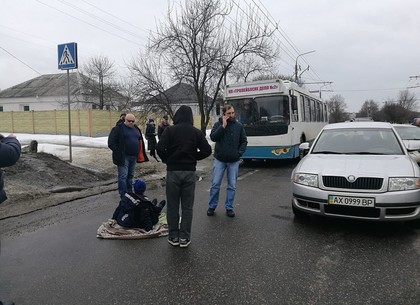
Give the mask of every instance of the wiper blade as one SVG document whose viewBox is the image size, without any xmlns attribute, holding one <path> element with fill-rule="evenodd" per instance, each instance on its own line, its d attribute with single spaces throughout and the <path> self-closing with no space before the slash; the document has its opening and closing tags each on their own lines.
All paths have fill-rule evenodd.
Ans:
<svg viewBox="0 0 420 305">
<path fill-rule="evenodd" d="M 314 154 L 343 154 L 343 152 L 331 151 L 319 151 L 315 152 L 311 152 Z"/>
<path fill-rule="evenodd" d="M 385 153 L 375 152 L 348 152 L 345 154 L 349 154 L 364 155 L 385 155 Z"/>
</svg>

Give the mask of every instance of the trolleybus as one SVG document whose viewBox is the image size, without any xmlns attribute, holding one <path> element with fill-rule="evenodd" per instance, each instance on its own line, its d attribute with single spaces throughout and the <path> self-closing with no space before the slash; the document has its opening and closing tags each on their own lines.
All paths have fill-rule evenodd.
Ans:
<svg viewBox="0 0 420 305">
<path fill-rule="evenodd" d="M 326 103 L 292 81 L 276 79 L 226 85 L 225 92 L 225 104 L 230 104 L 234 107 L 237 120 L 243 124 L 248 140 L 248 146 L 242 157 L 245 162 L 253 159 L 291 159 L 299 157 L 299 143 L 308 142 L 314 139 L 322 128 L 328 121 L 328 111 Z"/>
</svg>

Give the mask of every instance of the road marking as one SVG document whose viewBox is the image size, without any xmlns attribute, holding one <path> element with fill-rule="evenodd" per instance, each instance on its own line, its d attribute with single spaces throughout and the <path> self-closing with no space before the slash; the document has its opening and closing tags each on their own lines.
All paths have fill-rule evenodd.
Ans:
<svg viewBox="0 0 420 305">
<path fill-rule="evenodd" d="M 255 170 L 250 172 L 249 172 L 239 177 L 238 176 L 238 180 L 242 180 L 247 177 L 259 171 L 260 170 Z"/>
</svg>

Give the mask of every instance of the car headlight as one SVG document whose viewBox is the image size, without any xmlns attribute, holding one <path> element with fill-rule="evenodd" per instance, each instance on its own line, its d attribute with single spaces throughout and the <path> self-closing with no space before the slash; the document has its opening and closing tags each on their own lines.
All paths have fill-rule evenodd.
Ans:
<svg viewBox="0 0 420 305">
<path fill-rule="evenodd" d="M 412 190 L 420 188 L 420 182 L 419 178 L 412 178 L 399 177 L 395 178 L 389 178 L 389 185 L 388 187 L 389 191 L 397 191 L 408 190 Z"/>
<path fill-rule="evenodd" d="M 299 173 L 295 173 L 297 174 L 294 174 L 292 180 L 296 183 L 313 187 L 318 187 L 318 175 L 316 174 Z"/>
</svg>

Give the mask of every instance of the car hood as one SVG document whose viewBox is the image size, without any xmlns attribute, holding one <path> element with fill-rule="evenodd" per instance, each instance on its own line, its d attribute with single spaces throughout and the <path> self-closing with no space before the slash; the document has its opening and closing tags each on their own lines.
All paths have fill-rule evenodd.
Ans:
<svg viewBox="0 0 420 305">
<path fill-rule="evenodd" d="M 414 150 L 420 150 L 420 140 L 403 140 L 403 142 L 406 148 L 411 151 Z"/>
<path fill-rule="evenodd" d="M 322 175 L 340 176 L 347 175 L 354 175 L 358 177 L 362 176 L 379 177 L 418 177 L 419 173 L 418 166 L 412 161 L 410 157 L 405 155 L 397 156 L 369 155 L 325 155 L 309 154 L 303 158 L 296 167 L 294 171 L 309 173 L 314 173 Z"/>
</svg>

